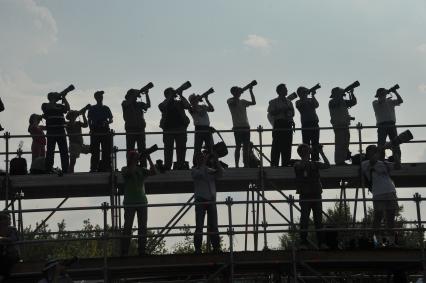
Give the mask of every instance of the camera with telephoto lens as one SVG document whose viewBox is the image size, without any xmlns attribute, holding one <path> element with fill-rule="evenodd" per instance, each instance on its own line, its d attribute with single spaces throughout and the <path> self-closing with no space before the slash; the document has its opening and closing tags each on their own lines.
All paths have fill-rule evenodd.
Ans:
<svg viewBox="0 0 426 283">
<path fill-rule="evenodd" d="M 140 154 L 141 157 L 145 157 L 148 156 L 158 150 L 158 148 L 157 144 L 154 144 L 154 145 L 146 149 L 141 151 Z"/>
<path fill-rule="evenodd" d="M 139 94 L 142 94 L 147 93 L 150 89 L 154 87 L 154 84 L 151 82 L 148 83 L 148 84 L 141 88 L 139 92 L 141 93 Z"/>
<path fill-rule="evenodd" d="M 314 94 L 317 90 L 321 88 L 321 86 L 318 82 L 316 85 L 309 89 L 309 93 Z"/>
<path fill-rule="evenodd" d="M 298 97 L 297 93 L 295 92 L 294 92 L 289 95 L 287 97 L 288 100 L 292 101 Z"/>
<path fill-rule="evenodd" d="M 192 86 L 190 82 L 188 81 L 186 81 L 186 82 L 181 85 L 181 86 L 176 89 L 175 88 L 175 93 L 177 94 L 181 93 L 180 94 L 185 90 L 191 87 Z"/>
<path fill-rule="evenodd" d="M 202 99 L 203 97 L 205 98 L 209 96 L 211 94 L 215 92 L 213 88 L 208 89 L 207 91 L 200 95 Z"/>
<path fill-rule="evenodd" d="M 397 84 L 395 84 L 395 85 L 387 90 L 387 92 L 388 94 L 396 92 L 396 90 L 400 88 L 401 87 Z"/>
<path fill-rule="evenodd" d="M 350 92 L 354 90 L 355 88 L 360 86 L 360 85 L 359 81 L 355 81 L 355 82 L 346 87 L 344 90 L 345 94 L 346 92 Z"/>
<path fill-rule="evenodd" d="M 401 133 L 391 141 L 392 146 L 398 146 L 404 143 L 406 143 L 412 140 L 413 138 L 413 136 L 410 130 L 407 130 Z"/>
<path fill-rule="evenodd" d="M 62 99 L 66 97 L 67 94 L 75 89 L 74 85 L 70 84 L 72 85 L 70 85 L 65 89 L 61 92 L 59 94 Z"/>
<path fill-rule="evenodd" d="M 242 88 L 242 92 L 243 92 L 251 88 L 256 85 L 257 85 L 257 81 L 255 80 L 254 80 L 248 84 L 244 87 Z"/>
</svg>

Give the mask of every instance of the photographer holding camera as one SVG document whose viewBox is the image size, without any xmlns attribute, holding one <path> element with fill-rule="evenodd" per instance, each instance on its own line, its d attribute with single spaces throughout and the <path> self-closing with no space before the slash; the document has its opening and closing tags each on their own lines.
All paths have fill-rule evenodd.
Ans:
<svg viewBox="0 0 426 283">
<path fill-rule="evenodd" d="M 335 153 L 334 157 L 336 165 L 348 165 L 344 162 L 350 157 L 349 145 L 350 141 L 350 134 L 349 127 L 350 123 L 354 118 L 349 115 L 348 109 L 356 105 L 357 104 L 357 100 L 353 93 L 355 87 L 360 85 L 356 82 L 345 89 L 337 87 L 332 89 L 329 104 L 329 109 L 331 118 L 331 122 L 335 135 Z M 349 95 L 349 99 L 343 99 L 348 91 Z"/>
<path fill-rule="evenodd" d="M 123 167 L 121 171 L 124 182 L 124 196 L 123 205 L 125 206 L 124 211 L 124 219 L 123 236 L 130 237 L 132 234 L 132 230 L 135 214 L 137 214 L 138 222 L 138 255 L 146 255 L 147 227 L 148 210 L 147 205 L 147 199 L 145 191 L 145 180 L 146 178 L 157 174 L 157 170 L 150 157 L 148 150 L 140 154 L 136 151 L 129 151 L 127 157 L 127 166 Z M 128 254 L 131 238 L 122 238 L 121 243 L 121 255 L 124 256 Z M 149 170 L 139 165 L 140 159 L 148 160 L 150 166 Z"/>
<path fill-rule="evenodd" d="M 136 142 L 139 153 L 140 152 L 146 149 L 146 142 L 145 131 L 146 123 L 144 117 L 144 113 L 151 107 L 151 103 L 149 95 L 147 90 L 143 92 L 137 89 L 129 89 L 122 104 L 123 117 L 125 122 L 126 140 L 126 147 L 127 151 L 134 150 Z M 141 94 L 144 94 L 146 98 L 146 102 L 138 101 L 138 98 L 141 98 Z M 146 165 L 146 160 L 141 161 L 145 167 Z"/>
<path fill-rule="evenodd" d="M 185 169 L 186 144 L 187 140 L 187 135 L 186 131 L 190 121 L 184 110 L 190 109 L 190 104 L 187 99 L 181 93 L 192 85 L 188 82 L 187 82 L 175 90 L 170 87 L 164 90 L 165 100 L 158 106 L 162 114 L 162 117 L 160 121 L 160 126 L 163 130 L 164 154 L 164 166 L 166 170 L 170 170 L 172 168 L 173 158 L 173 147 L 176 142 L 176 168 L 173 169 L 181 170 Z"/>
<path fill-rule="evenodd" d="M 320 135 L 319 124 L 318 126 L 319 120 L 316 111 L 316 109 L 320 106 L 315 96 L 316 90 L 320 87 L 318 83 L 318 85 L 311 89 L 302 86 L 297 89 L 297 95 L 299 96 L 299 100 L 296 103 L 296 107 L 299 112 L 301 117 L 302 133 L 302 139 L 303 143 L 312 146 L 312 151 L 311 153 L 312 161 L 319 161 L 319 155 L 318 148 Z M 309 94 L 313 94 L 311 98 L 307 98 Z"/>
<path fill-rule="evenodd" d="M 402 98 L 397 91 L 400 86 L 396 85 L 388 90 L 384 88 L 377 89 L 376 95 L 377 99 L 373 101 L 372 105 L 375 113 L 378 130 L 377 128 L 378 136 L 378 146 L 384 146 L 386 142 L 386 139 L 389 135 L 389 139 L 392 140 L 397 136 L 396 122 L 395 107 L 400 105 L 404 102 Z M 401 151 L 399 146 L 394 146 L 392 149 L 394 156 L 401 158 Z M 392 97 L 387 98 L 387 95 L 394 93 L 397 99 L 393 99 Z"/>
<path fill-rule="evenodd" d="M 279 84 L 276 89 L 278 97 L 269 101 L 268 113 L 273 123 L 271 158 L 271 166 L 278 168 L 280 156 L 281 158 L 282 166 L 289 166 L 290 164 L 292 149 L 293 133 L 295 125 L 293 120 L 294 114 L 294 108 L 292 102 L 287 97 L 288 91 L 285 84 Z"/>
<path fill-rule="evenodd" d="M 87 107 L 85 107 L 79 111 L 71 110 L 67 113 L 66 118 L 68 121 L 66 124 L 66 129 L 68 134 L 69 142 L 69 147 L 70 161 L 68 173 L 74 173 L 74 169 L 76 162 L 77 158 L 79 158 L 81 153 L 86 154 L 90 153 L 90 146 L 84 144 L 82 133 L 82 128 L 88 128 L 88 122 L 85 114 L 87 110 Z M 83 122 L 77 120 L 78 116 L 82 116 Z"/>
<path fill-rule="evenodd" d="M 189 112 L 192 116 L 195 129 L 194 142 L 194 150 L 193 161 L 195 164 L 195 157 L 201 150 L 204 142 L 206 149 L 210 152 L 212 152 L 213 144 L 213 139 L 210 126 L 210 122 L 208 112 L 214 112 L 214 107 L 210 102 L 207 95 L 201 95 L 191 94 L 188 99 L 191 105 Z M 200 103 L 205 99 L 206 105 Z"/>
<path fill-rule="evenodd" d="M 108 172 L 111 168 L 111 147 L 112 139 L 110 135 L 111 131 L 109 126 L 113 121 L 113 117 L 110 108 L 107 106 L 103 105 L 103 97 L 104 91 L 95 91 L 94 96 L 97 103 L 94 105 L 87 105 L 88 113 L 88 120 L 91 134 L 90 139 L 91 157 L 90 172 Z M 101 166 L 99 161 L 100 151 L 100 147 L 102 147 L 102 155 Z"/>
<path fill-rule="evenodd" d="M 43 103 L 41 108 L 43 112 L 43 116 L 46 121 L 47 147 L 45 164 L 47 172 L 51 172 L 54 164 L 54 154 L 56 143 L 58 144 L 61 160 L 62 173 L 68 173 L 69 161 L 68 149 L 65 130 L 65 121 L 64 114 L 70 110 L 70 106 L 66 98 L 66 94 L 74 89 L 74 85 L 71 85 L 60 93 L 56 92 L 51 92 L 47 95 L 49 102 L 47 103 Z M 58 103 L 60 101 L 63 103 Z"/>
<path fill-rule="evenodd" d="M 220 238 L 218 232 L 218 223 L 217 208 L 215 203 L 202 204 L 205 202 L 216 202 L 216 179 L 221 177 L 223 174 L 223 168 L 216 155 L 205 152 L 197 152 L 195 156 L 195 164 L 191 171 L 191 175 L 194 182 L 195 212 L 196 220 L 196 227 L 194 235 L 194 245 L 196 253 L 201 253 L 204 221 L 207 212 L 207 230 L 210 234 L 211 244 L 214 252 L 220 252 Z"/>
<path fill-rule="evenodd" d="M 388 143 L 384 146 L 369 145 L 366 149 L 366 156 L 367 160 L 363 161 L 361 165 L 363 176 L 369 185 L 369 189 L 373 195 L 373 206 L 374 210 L 373 223 L 373 228 L 379 229 L 383 218 L 385 219 L 385 226 L 388 230 L 385 234 L 385 241 L 382 242 L 382 237 L 377 237 L 377 243 L 379 246 L 385 244 L 394 245 L 396 233 L 392 230 L 395 226 L 395 218 L 399 208 L 397 198 L 395 186 L 390 176 L 390 171 L 400 169 L 399 158 L 395 158 L 396 162 L 389 162 L 384 160 L 385 154 L 385 148 L 389 148 L 392 147 L 392 143 Z M 383 233 L 375 232 L 375 236 Z"/>
<path fill-rule="evenodd" d="M 227 102 L 232 118 L 235 141 L 236 145 L 235 152 L 235 165 L 238 169 L 239 165 L 241 146 L 243 147 L 243 161 L 244 167 L 249 167 L 249 159 L 250 137 L 250 127 L 247 115 L 247 107 L 256 105 L 256 100 L 253 91 L 253 86 L 257 84 L 255 80 L 246 86 L 247 87 L 242 88 L 235 86 L 230 89 L 230 91 L 233 97 L 229 98 Z M 249 89 L 251 101 L 240 99 L 241 96 L 246 89 Z"/>
</svg>

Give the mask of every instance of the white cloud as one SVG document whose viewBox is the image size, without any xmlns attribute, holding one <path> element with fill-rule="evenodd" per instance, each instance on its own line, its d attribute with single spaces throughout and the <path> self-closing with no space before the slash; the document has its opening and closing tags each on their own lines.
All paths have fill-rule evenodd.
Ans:
<svg viewBox="0 0 426 283">
<path fill-rule="evenodd" d="M 416 47 L 416 50 L 421 53 L 426 53 L 426 43 L 424 43 L 419 45 Z"/>
<path fill-rule="evenodd" d="M 419 84 L 417 88 L 419 92 L 426 93 L 426 84 Z"/>
<path fill-rule="evenodd" d="M 259 35 L 253 34 L 251 34 L 244 40 L 244 44 L 247 46 L 252 48 L 265 50 L 270 48 L 271 44 L 271 40 L 267 38 L 263 37 Z"/>
</svg>

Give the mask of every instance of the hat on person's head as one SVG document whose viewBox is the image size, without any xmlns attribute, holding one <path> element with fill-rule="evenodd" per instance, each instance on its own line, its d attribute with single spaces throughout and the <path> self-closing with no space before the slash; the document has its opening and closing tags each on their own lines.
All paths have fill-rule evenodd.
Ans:
<svg viewBox="0 0 426 283">
<path fill-rule="evenodd" d="M 69 120 L 74 119 L 72 118 L 77 118 L 79 115 L 80 114 L 79 111 L 74 110 L 70 110 L 66 115 L 66 119 Z"/>
<path fill-rule="evenodd" d="M 366 157 L 368 158 L 372 155 L 370 154 L 374 154 L 376 153 L 378 149 L 377 145 L 373 145 L 375 144 L 367 146 L 366 151 Z"/>
<path fill-rule="evenodd" d="M 125 99 L 128 99 L 129 97 L 135 95 L 133 96 L 138 96 L 140 93 L 141 92 L 137 89 L 129 89 L 126 94 L 125 97 Z"/>
<path fill-rule="evenodd" d="M 189 102 L 192 103 L 196 100 L 197 100 L 198 96 L 195 94 L 191 94 L 188 98 Z"/>
<path fill-rule="evenodd" d="M 300 97 L 301 94 L 309 94 L 309 89 L 303 86 L 300 86 L 297 90 L 297 95 Z"/>
<path fill-rule="evenodd" d="M 344 89 L 343 89 L 339 87 L 336 87 L 332 89 L 330 98 L 333 98 L 339 95 L 343 96 L 344 94 Z"/>
<path fill-rule="evenodd" d="M 94 97 L 96 98 L 102 96 L 104 93 L 104 91 L 100 90 L 101 91 L 97 91 L 94 93 Z"/>
<path fill-rule="evenodd" d="M 234 87 L 231 87 L 230 91 L 233 96 L 240 95 L 242 92 L 242 88 L 241 88 L 237 86 L 232 86 Z"/>
<path fill-rule="evenodd" d="M 175 94 L 175 90 L 171 87 L 169 87 L 165 89 L 164 92 L 164 96 L 167 97 Z"/>
<path fill-rule="evenodd" d="M 387 89 L 383 88 L 378 88 L 376 92 L 376 93 L 375 97 L 384 96 L 382 95 L 387 95 L 388 91 Z"/>
</svg>

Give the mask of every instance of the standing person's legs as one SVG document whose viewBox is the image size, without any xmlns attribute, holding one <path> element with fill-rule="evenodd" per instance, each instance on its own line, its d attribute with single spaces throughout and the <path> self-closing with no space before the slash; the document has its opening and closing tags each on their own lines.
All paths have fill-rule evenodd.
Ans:
<svg viewBox="0 0 426 283">
<path fill-rule="evenodd" d="M 132 234 L 132 229 L 134 218 L 136 211 L 136 209 L 132 207 L 128 207 L 124 209 L 124 219 L 123 236 L 131 236 Z M 131 239 L 129 238 L 122 238 L 121 241 L 121 255 L 123 256 L 128 254 Z"/>
<path fill-rule="evenodd" d="M 137 135 L 137 139 L 136 140 L 138 152 L 142 152 L 143 151 L 146 149 L 146 140 L 145 129 L 142 129 L 138 130 L 139 134 Z M 141 163 L 143 167 L 147 167 L 147 162 L 146 158 L 143 158 L 141 161 Z"/>
<path fill-rule="evenodd" d="M 141 255 L 145 255 L 146 253 L 147 233 L 147 223 L 148 211 L 148 207 L 144 206 L 146 207 L 141 207 L 137 208 L 138 226 L 138 254 Z"/>
<path fill-rule="evenodd" d="M 180 133 L 176 135 L 176 150 L 177 162 L 177 166 L 179 169 L 183 169 L 184 167 L 186 154 L 186 150 L 187 134 L 185 129 L 181 129 L 181 131 L 184 131 L 184 133 Z"/>
<path fill-rule="evenodd" d="M 196 131 L 194 135 L 194 146 L 193 161 L 194 165 L 195 163 L 195 159 L 198 153 L 202 151 L 201 150 L 203 142 L 203 133 Z"/>
<path fill-rule="evenodd" d="M 336 165 L 340 165 L 344 163 L 347 158 L 348 150 L 348 129 L 346 128 L 336 128 L 338 127 L 334 128 L 335 138 L 335 161 Z"/>
<path fill-rule="evenodd" d="M 282 139 L 282 132 L 278 130 L 280 130 L 279 120 L 278 120 L 274 122 L 274 125 L 272 135 L 272 139 L 271 158 L 271 166 L 276 167 L 278 167 L 281 153 Z"/>
<path fill-rule="evenodd" d="M 387 133 L 387 129 L 385 124 L 380 123 L 378 126 L 377 130 L 378 138 L 378 146 L 383 146 L 386 142 Z"/>
<path fill-rule="evenodd" d="M 292 151 L 293 134 L 292 125 L 291 121 L 286 121 L 285 129 L 286 129 L 283 133 L 282 153 L 282 165 L 285 166 L 289 165 L 291 159 Z"/>
<path fill-rule="evenodd" d="M 242 132 L 241 139 L 242 139 L 243 147 L 243 159 L 244 167 L 248 168 L 250 159 L 249 157 L 250 151 L 250 132 L 248 127 L 245 132 Z"/>
<path fill-rule="evenodd" d="M 173 134 L 167 133 L 163 133 L 164 153 L 164 165 L 167 170 L 169 170 L 172 168 L 173 158 L 173 151 L 174 139 Z"/>
<path fill-rule="evenodd" d="M 310 131 L 310 139 L 312 147 L 312 152 L 311 157 L 313 161 L 319 161 L 319 152 L 318 148 L 319 144 L 320 132 L 318 122 L 312 122 L 310 126 L 313 128 L 316 128 Z"/>
<path fill-rule="evenodd" d="M 100 136 L 98 136 L 98 132 L 94 131 L 93 131 L 90 136 L 90 140 L 91 158 L 90 171 L 93 172 L 98 172 L 100 153 Z"/>
<path fill-rule="evenodd" d="M 387 133 L 391 141 L 397 137 L 398 135 L 397 130 L 395 124 L 392 124 L 391 127 L 388 128 L 388 133 Z M 399 159 L 400 161 L 401 157 L 401 153 L 400 146 L 394 146 L 392 147 L 392 151 L 394 155 L 394 157 L 400 158 Z"/>
<path fill-rule="evenodd" d="M 54 162 L 54 154 L 56 143 L 56 137 L 54 136 L 50 136 L 48 135 L 52 135 L 55 133 L 48 132 L 47 135 L 47 150 L 45 162 L 45 167 L 47 172 L 53 171 L 52 170 Z"/>
<path fill-rule="evenodd" d="M 135 146 L 136 139 L 136 135 L 134 134 L 130 134 L 135 131 L 132 129 L 126 129 L 126 149 L 127 151 L 134 150 Z"/>
<path fill-rule="evenodd" d="M 373 229 L 378 229 L 381 227 L 381 223 L 384 216 L 385 208 L 384 210 L 385 205 L 383 201 L 379 200 L 382 198 L 379 195 L 375 201 L 373 196 L 373 210 L 374 208 L 373 215 Z M 380 231 L 375 230 L 373 232 L 376 236 L 379 241 L 380 243 L 382 238 L 383 233 Z"/>
<path fill-rule="evenodd" d="M 235 159 L 235 167 L 238 168 L 239 166 L 240 154 L 241 150 L 241 146 L 243 143 L 242 132 L 239 131 L 242 129 L 238 128 L 233 128 L 234 132 L 235 144 L 235 151 L 234 155 Z"/>
<path fill-rule="evenodd" d="M 214 252 L 216 252 L 220 251 L 220 238 L 218 232 L 219 232 L 218 227 L 218 221 L 217 208 L 216 204 L 209 204 L 207 208 L 207 222 L 208 232 L 213 233 L 215 234 L 210 234 L 210 236 L 212 247 Z"/>
<path fill-rule="evenodd" d="M 202 234 L 203 232 L 204 220 L 206 212 L 206 206 L 205 204 L 201 204 L 198 202 L 202 202 L 207 200 L 199 199 L 195 199 L 195 209 L 196 223 L 196 227 L 194 235 L 194 242 L 195 252 L 197 253 L 201 253 L 202 241 L 203 236 Z"/>
<path fill-rule="evenodd" d="M 64 131 L 64 135 L 59 137 L 58 138 L 57 140 L 60 153 L 61 161 L 62 172 L 66 173 L 68 172 L 69 164 L 69 158 L 67 140 L 65 134 L 65 132 Z"/>
<path fill-rule="evenodd" d="M 322 202 L 320 201 L 317 202 L 311 203 L 312 205 L 313 215 L 314 225 L 316 230 L 317 242 L 320 247 L 323 242 L 324 242 L 324 232 L 319 230 L 322 229 Z M 321 199 L 321 196 L 319 196 L 318 199 Z"/>
<path fill-rule="evenodd" d="M 110 171 L 112 167 L 110 166 L 112 165 L 111 162 L 112 139 L 112 135 L 109 130 L 103 133 L 105 134 L 101 137 L 102 155 L 102 159 L 103 167 L 105 168 L 101 168 L 105 171 Z"/>
<path fill-rule="evenodd" d="M 302 201 L 298 204 L 300 204 L 301 213 L 300 218 L 300 230 L 306 230 L 308 229 L 309 221 L 309 216 L 311 208 L 311 206 L 309 202 L 304 202 Z M 308 232 L 306 231 L 300 231 L 300 234 L 301 244 L 304 245 L 308 244 L 307 238 L 308 234 Z M 302 196 L 299 200 L 303 200 Z"/>
</svg>

